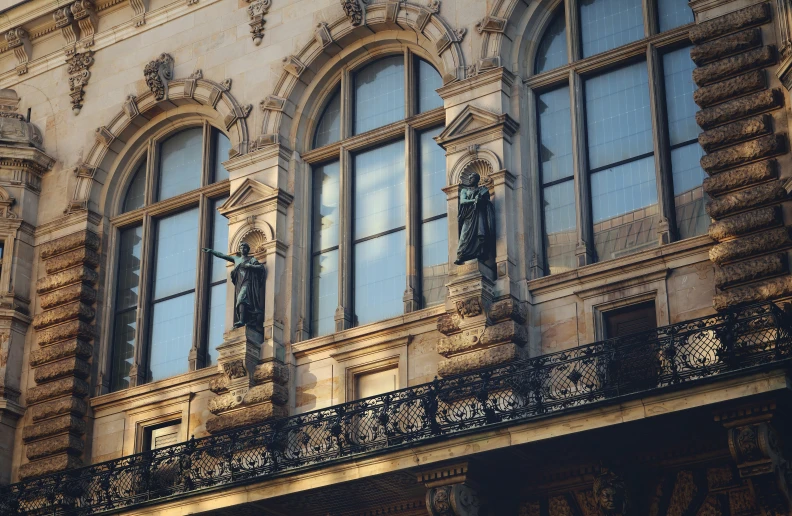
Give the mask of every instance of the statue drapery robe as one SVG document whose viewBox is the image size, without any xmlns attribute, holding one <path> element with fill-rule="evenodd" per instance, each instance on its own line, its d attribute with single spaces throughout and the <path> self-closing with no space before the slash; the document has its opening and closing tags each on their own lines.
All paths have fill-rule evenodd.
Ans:
<svg viewBox="0 0 792 516">
<path fill-rule="evenodd" d="M 235 262 L 231 275 L 232 281 L 235 287 L 235 306 L 234 323 L 243 322 L 247 324 L 263 322 L 264 306 L 264 279 L 265 272 L 261 263 L 254 257 L 249 255 L 242 258 L 239 262 Z M 253 266 L 249 268 L 244 265 Z"/>
<path fill-rule="evenodd" d="M 465 261 L 475 259 L 486 260 L 494 244 L 495 218 L 488 187 L 463 187 L 460 193 L 458 220 L 459 230 L 459 241 L 457 249 L 457 264 Z"/>
</svg>

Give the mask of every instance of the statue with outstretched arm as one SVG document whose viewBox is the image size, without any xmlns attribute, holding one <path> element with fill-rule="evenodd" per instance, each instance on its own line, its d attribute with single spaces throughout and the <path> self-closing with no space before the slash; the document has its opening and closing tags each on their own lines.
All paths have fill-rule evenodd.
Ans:
<svg viewBox="0 0 792 516">
<path fill-rule="evenodd" d="M 265 266 L 254 257 L 250 255 L 250 247 L 246 242 L 242 242 L 239 247 L 239 253 L 232 255 L 227 255 L 221 252 L 204 247 L 202 250 L 215 256 L 233 263 L 234 265 L 231 275 L 231 279 L 235 289 L 234 328 L 238 328 L 246 325 L 259 327 L 263 326 L 264 314 L 264 292 Z"/>
</svg>

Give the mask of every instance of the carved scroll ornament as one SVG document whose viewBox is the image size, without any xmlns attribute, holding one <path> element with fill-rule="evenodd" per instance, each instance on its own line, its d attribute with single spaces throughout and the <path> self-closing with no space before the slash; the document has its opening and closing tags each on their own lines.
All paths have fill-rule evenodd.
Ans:
<svg viewBox="0 0 792 516">
<path fill-rule="evenodd" d="M 173 77 L 173 71 L 174 61 L 171 55 L 163 52 L 157 59 L 150 62 L 144 67 L 144 73 L 147 85 L 158 101 L 166 99 L 168 90 L 168 83 Z"/>
</svg>

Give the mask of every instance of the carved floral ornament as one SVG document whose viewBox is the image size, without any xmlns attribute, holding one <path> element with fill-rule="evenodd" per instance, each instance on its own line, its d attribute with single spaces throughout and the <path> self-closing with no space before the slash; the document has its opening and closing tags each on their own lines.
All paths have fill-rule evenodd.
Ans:
<svg viewBox="0 0 792 516">
<path fill-rule="evenodd" d="M 144 69 L 144 74 L 147 85 L 158 101 L 165 99 L 168 92 L 168 82 L 173 79 L 173 73 L 174 61 L 171 55 L 163 52 L 158 58 L 148 63 Z"/>
<path fill-rule="evenodd" d="M 249 4 L 247 9 L 250 19 L 250 32 L 253 38 L 254 43 L 257 47 L 261 43 L 264 33 L 264 26 L 266 22 L 264 16 L 268 13 L 272 3 L 272 0 L 256 0 Z"/>
<path fill-rule="evenodd" d="M 359 26 L 365 22 L 365 11 L 367 0 L 341 0 L 341 4 L 345 14 L 351 21 L 353 26 Z"/>
</svg>

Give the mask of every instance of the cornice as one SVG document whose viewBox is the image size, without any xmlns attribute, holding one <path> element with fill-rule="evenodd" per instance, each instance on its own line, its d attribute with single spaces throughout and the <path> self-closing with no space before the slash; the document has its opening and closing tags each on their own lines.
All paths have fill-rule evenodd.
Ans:
<svg viewBox="0 0 792 516">
<path fill-rule="evenodd" d="M 23 147 L 4 145 L 0 145 L 0 166 L 13 167 L 23 166 L 28 167 L 37 173 L 41 174 L 51 169 L 56 160 L 40 150 L 33 147 Z"/>
<path fill-rule="evenodd" d="M 482 72 L 466 79 L 452 82 L 438 89 L 437 92 L 444 100 L 463 93 L 469 93 L 471 89 L 478 88 L 488 84 L 500 82 L 506 88 L 511 89 L 516 77 L 513 73 L 503 67 L 499 67 L 494 69 Z"/>
</svg>

